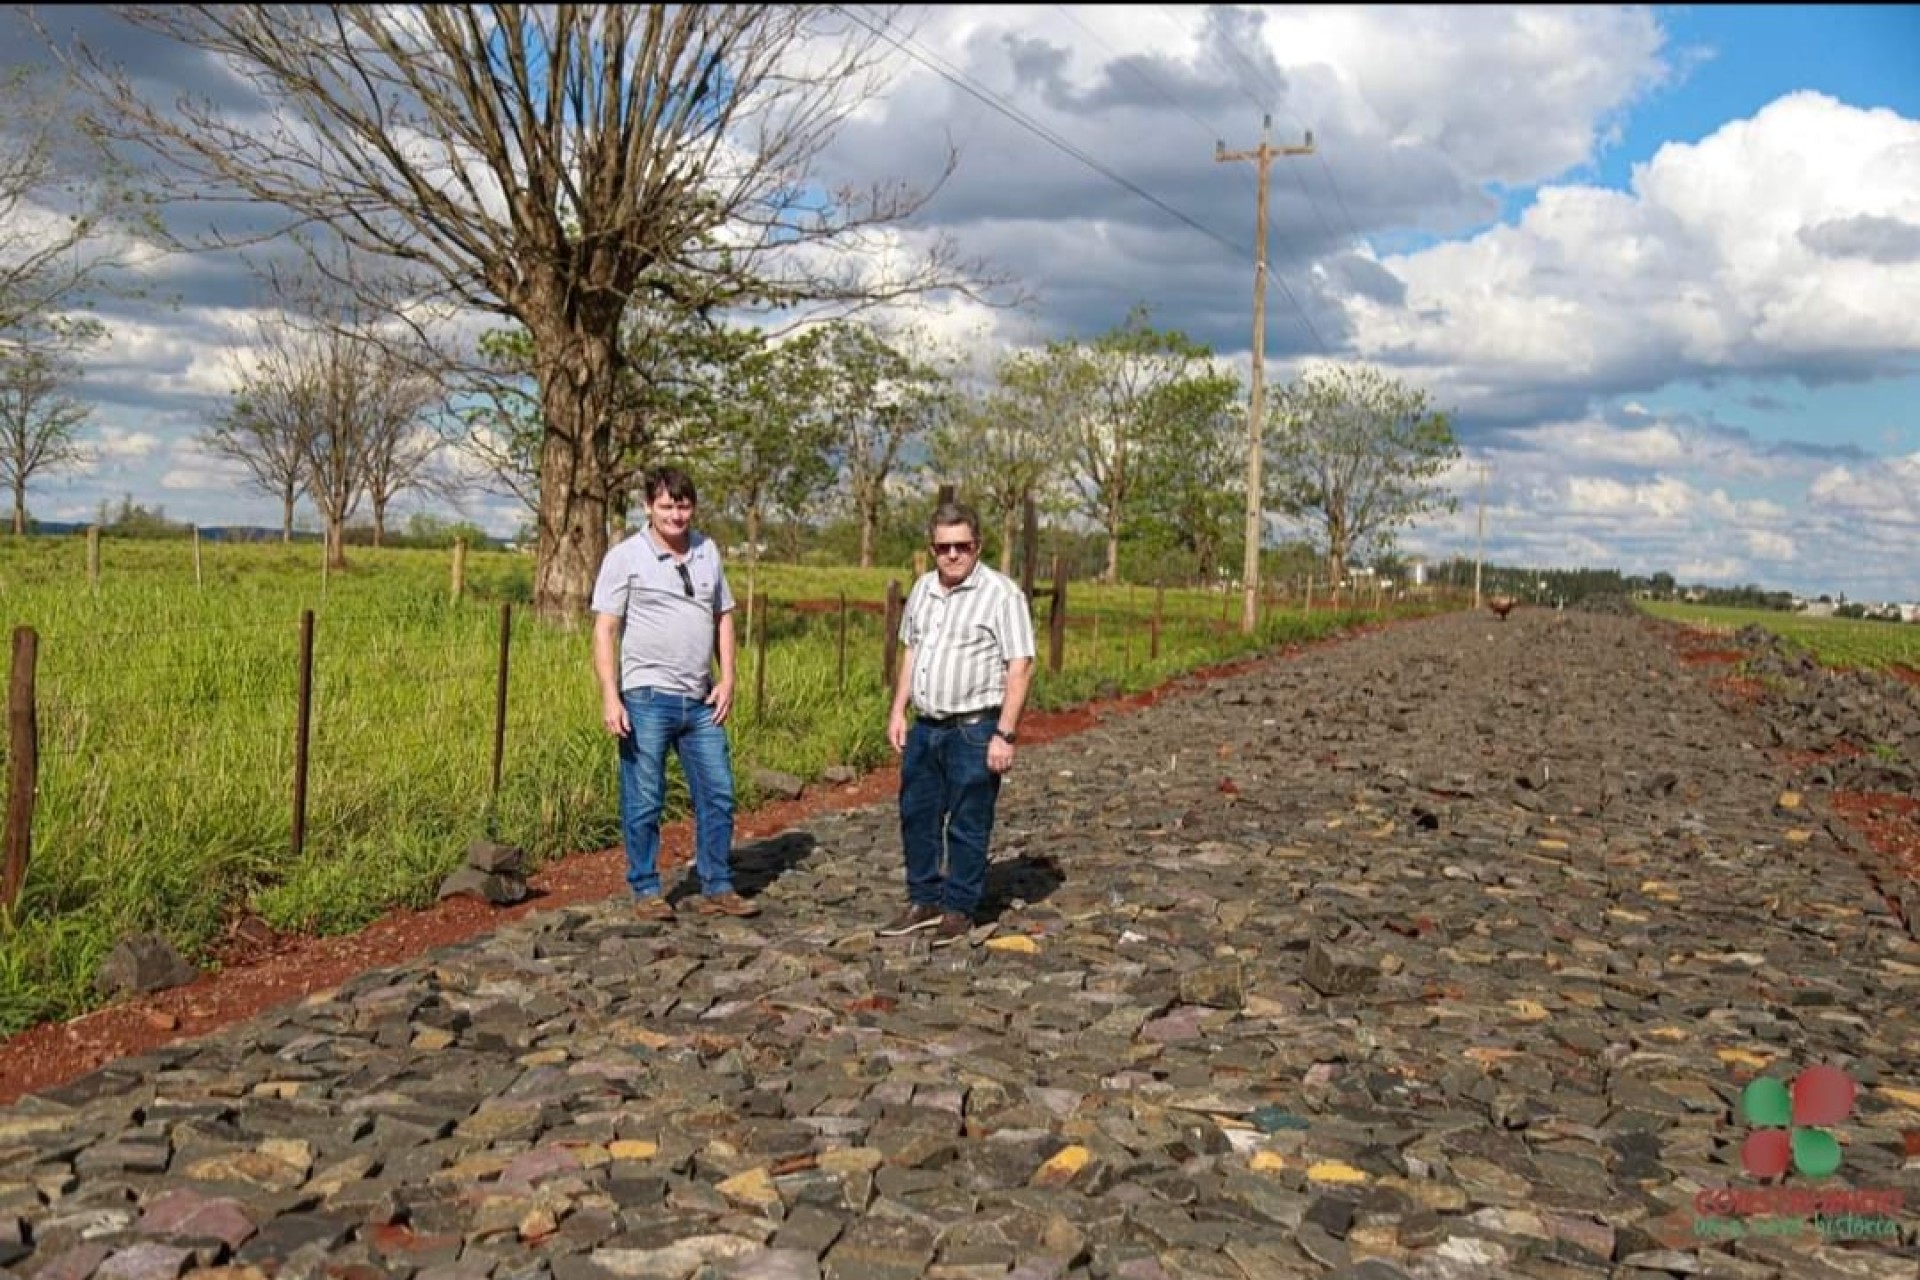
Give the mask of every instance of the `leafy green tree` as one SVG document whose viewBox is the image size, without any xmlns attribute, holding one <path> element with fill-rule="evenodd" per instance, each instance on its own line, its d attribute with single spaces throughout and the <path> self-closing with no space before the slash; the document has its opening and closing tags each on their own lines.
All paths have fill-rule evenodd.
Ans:
<svg viewBox="0 0 1920 1280">
<path fill-rule="evenodd" d="M 1104 532 L 1107 546 L 1104 580 L 1118 582 L 1121 540 L 1141 485 L 1143 456 L 1168 429 L 1168 417 L 1180 404 L 1167 390 L 1193 378 L 1211 375 L 1211 351 L 1176 331 L 1156 331 L 1148 325 L 1146 308 L 1136 307 L 1122 325 L 1078 351 L 1086 367 L 1074 376 L 1086 392 L 1067 426 L 1067 473 L 1078 499 L 1078 509 Z"/>
<path fill-rule="evenodd" d="M 743 375 L 738 365 L 759 341 L 752 332 L 718 325 L 702 311 L 638 302 L 629 311 L 623 326 L 621 367 L 608 417 L 604 477 L 609 532 L 623 526 L 637 485 L 647 470 L 669 460 L 704 464 L 709 460 L 721 420 L 729 415 Z M 519 498 L 536 517 L 540 507 L 541 462 L 546 434 L 531 334 L 515 327 L 490 331 L 479 340 L 480 367 L 469 374 L 479 404 L 459 416 L 465 427 L 460 448 L 485 469 L 489 489 Z M 703 500 L 710 485 L 701 477 Z"/>
<path fill-rule="evenodd" d="M 842 320 L 812 328 L 793 339 L 794 355 L 811 369 L 814 415 L 829 444 L 829 456 L 854 509 L 859 529 L 858 562 L 862 568 L 873 565 L 875 542 L 886 512 L 890 486 L 907 445 L 930 434 L 939 424 L 949 403 L 950 384 L 931 364 L 912 360 L 863 322 Z"/>
<path fill-rule="evenodd" d="M 1174 550 L 1190 562 L 1197 578 L 1211 583 L 1244 529 L 1245 514 L 1245 441 L 1240 380 L 1227 374 L 1196 371 L 1194 375 L 1159 389 L 1151 419 L 1158 425 L 1139 453 L 1137 516 L 1129 535 L 1157 555 Z"/>
<path fill-rule="evenodd" d="M 769 518 L 777 515 L 798 521 L 836 479 L 828 456 L 834 444 L 831 421 L 816 400 L 825 382 L 816 362 L 823 348 L 817 344 L 768 343 L 757 336 L 732 367 L 732 377 L 714 398 L 714 429 L 702 494 L 712 490 L 721 504 L 738 515 L 750 556 L 757 557 Z"/>
<path fill-rule="evenodd" d="M 1066 429 L 1085 393 L 1080 383 L 1089 366 L 1068 347 L 1009 353 L 996 364 L 991 386 L 958 397 L 953 415 L 937 427 L 930 440 L 930 453 L 936 470 L 974 504 L 989 527 L 997 527 L 1001 572 L 1012 573 L 1016 530 L 1023 521 L 1028 500 L 1048 506 L 1060 482 Z"/>
<path fill-rule="evenodd" d="M 896 34 L 839 6 L 742 4 L 326 5 L 132 5 L 115 11 L 126 21 L 205 56 L 260 99 L 229 109 L 213 99 L 152 95 L 141 81 L 82 47 L 73 62 L 116 136 L 156 152 L 186 178 L 179 186 L 195 200 L 235 196 L 284 211 L 291 226 L 324 225 L 357 253 L 406 264 L 433 286 L 423 301 L 494 314 L 525 329 L 538 408 L 535 609 L 571 621 L 584 616 L 607 539 L 618 471 L 633 461 L 619 433 L 624 321 L 636 294 L 672 307 L 851 305 L 967 282 L 943 239 L 926 256 L 852 257 L 868 234 L 916 212 L 925 198 L 899 184 L 826 191 L 814 170 L 840 125 L 875 88 Z"/>
<path fill-rule="evenodd" d="M 1312 530 L 1325 553 L 1330 580 L 1343 581 L 1348 561 L 1391 550 L 1396 530 L 1430 512 L 1455 509 L 1455 499 L 1437 482 L 1459 453 L 1448 417 L 1430 407 L 1428 396 L 1373 367 L 1318 363 L 1310 365 L 1273 400 L 1266 431 L 1266 474 L 1273 506 Z"/>
</svg>

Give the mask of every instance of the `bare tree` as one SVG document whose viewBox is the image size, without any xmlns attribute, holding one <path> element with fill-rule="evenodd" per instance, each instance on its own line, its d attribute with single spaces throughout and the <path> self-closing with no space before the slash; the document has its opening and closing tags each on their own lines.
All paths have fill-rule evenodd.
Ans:
<svg viewBox="0 0 1920 1280">
<path fill-rule="evenodd" d="M 452 488 L 431 466 L 442 450 L 442 440 L 427 426 L 427 415 L 442 398 L 440 386 L 421 366 L 382 346 L 370 352 L 372 385 L 364 389 L 363 401 L 366 411 L 363 485 L 373 520 L 373 542 L 376 547 L 384 544 L 387 511 L 395 497 L 410 491 L 447 494 Z"/>
<path fill-rule="evenodd" d="M 246 471 L 250 485 L 281 501 L 283 543 L 291 540 L 296 504 L 305 486 L 306 420 L 289 400 L 290 388 L 262 380 L 250 380 L 247 390 L 235 393 L 230 404 L 199 437 L 200 446 L 211 455 L 236 463 Z"/>
<path fill-rule="evenodd" d="M 37 475 L 80 465 L 88 461 L 89 454 L 78 435 L 91 414 L 91 407 L 66 393 L 79 376 L 78 365 L 62 351 L 0 345 L 0 477 L 12 494 L 12 533 L 24 536 L 28 526 L 26 500 L 27 485 Z"/>
<path fill-rule="evenodd" d="M 403 283 L 366 277 L 338 260 L 325 271 L 268 276 L 278 309 L 258 322 L 256 340 L 236 394 L 238 432 L 229 437 L 234 450 L 259 441 L 278 461 L 242 458 L 257 474 L 278 475 L 285 485 L 294 474 L 323 519 L 329 565 L 345 566 L 344 529 L 363 497 L 373 500 L 377 543 L 384 534 L 385 507 L 398 492 L 425 484 L 427 463 L 437 442 L 425 429 L 423 416 L 441 398 L 430 356 L 394 318 Z"/>
<path fill-rule="evenodd" d="M 119 138 L 151 148 L 184 175 L 195 198 L 216 190 L 284 209 L 296 226 L 323 222 L 354 249 L 409 263 L 436 282 L 437 299 L 510 317 L 528 331 L 541 412 L 535 606 L 548 616 L 581 617 L 607 542 L 608 474 L 623 443 L 615 439 L 623 317 L 636 293 L 683 305 L 858 303 L 964 282 L 944 246 L 895 275 L 876 274 L 902 255 L 865 252 L 873 233 L 916 211 L 925 197 L 896 184 L 827 192 L 815 170 L 848 113 L 876 91 L 889 33 L 832 5 L 446 5 L 422 6 L 181 5 L 122 9 L 129 23 L 202 52 L 262 97 L 268 115 L 230 112 L 208 100 L 150 96 L 136 80 L 82 48 L 73 60 Z"/>
<path fill-rule="evenodd" d="M 0 73 L 0 338 L 16 347 L 41 339 L 65 343 L 55 319 L 107 285 L 137 242 L 122 237 L 123 252 L 110 251 L 105 235 L 112 230 L 137 231 L 146 227 L 143 199 L 122 167 L 81 119 L 72 95 L 45 73 L 19 67 Z"/>
</svg>

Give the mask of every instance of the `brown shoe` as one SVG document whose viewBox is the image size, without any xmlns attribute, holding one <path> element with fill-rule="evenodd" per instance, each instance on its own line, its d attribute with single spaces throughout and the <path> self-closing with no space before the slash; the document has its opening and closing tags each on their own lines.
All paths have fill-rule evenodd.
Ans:
<svg viewBox="0 0 1920 1280">
<path fill-rule="evenodd" d="M 910 904 L 904 911 L 877 930 L 878 936 L 887 937 L 902 936 L 935 926 L 942 917 L 941 908 L 932 905 Z"/>
<path fill-rule="evenodd" d="M 709 916 L 756 917 L 762 911 L 758 905 L 742 897 L 738 893 L 729 891 L 725 893 L 701 896 L 696 903 L 697 914 Z"/>
<path fill-rule="evenodd" d="M 974 927 L 972 919 L 967 915 L 956 912 L 943 912 L 931 933 L 932 945 L 936 947 L 947 945 L 965 939 Z"/>
<path fill-rule="evenodd" d="M 661 895 L 655 894 L 637 898 L 633 910 L 634 917 L 642 921 L 660 923 L 672 923 L 677 917 L 672 904 Z"/>
</svg>

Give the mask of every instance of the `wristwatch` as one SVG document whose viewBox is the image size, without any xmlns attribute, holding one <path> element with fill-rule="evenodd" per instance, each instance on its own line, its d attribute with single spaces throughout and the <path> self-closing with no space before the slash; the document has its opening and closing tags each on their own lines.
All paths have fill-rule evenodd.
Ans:
<svg viewBox="0 0 1920 1280">
<path fill-rule="evenodd" d="M 1013 744 L 1017 741 L 1017 736 L 1015 732 L 996 727 L 993 731 L 993 736 L 1000 738 L 1009 744 Z"/>
</svg>

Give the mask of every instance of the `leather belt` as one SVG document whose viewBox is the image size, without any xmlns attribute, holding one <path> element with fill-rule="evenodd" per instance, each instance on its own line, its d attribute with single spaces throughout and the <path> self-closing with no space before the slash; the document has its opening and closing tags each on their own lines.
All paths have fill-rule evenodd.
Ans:
<svg viewBox="0 0 1920 1280">
<path fill-rule="evenodd" d="M 972 725 L 999 718 L 1001 707 L 994 707 L 943 717 L 936 717 L 921 715 L 916 716 L 917 723 L 930 728 L 941 729 Z"/>
</svg>

